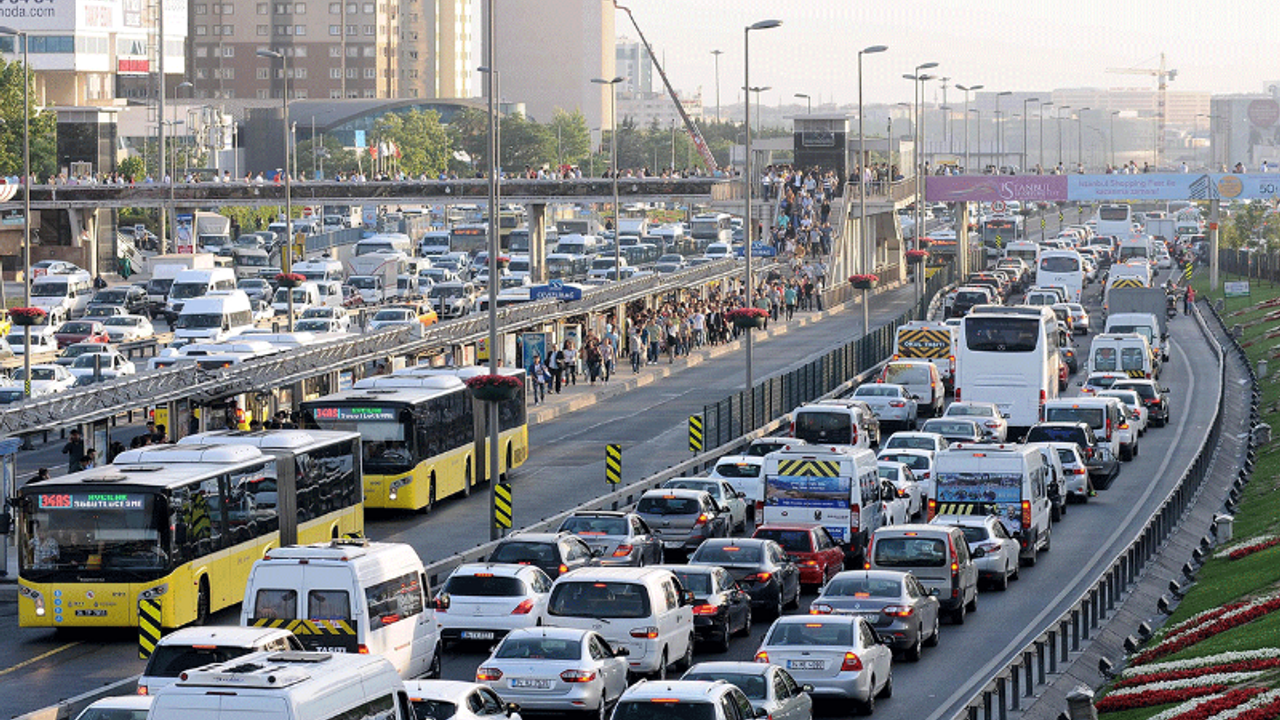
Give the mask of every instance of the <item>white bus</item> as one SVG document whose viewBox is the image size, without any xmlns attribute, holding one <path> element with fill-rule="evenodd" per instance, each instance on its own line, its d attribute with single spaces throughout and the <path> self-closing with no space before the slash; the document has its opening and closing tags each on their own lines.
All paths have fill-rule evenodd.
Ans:
<svg viewBox="0 0 1280 720">
<path fill-rule="evenodd" d="M 1068 302 L 1080 302 L 1084 284 L 1084 269 L 1080 254 L 1074 250 L 1048 250 L 1041 253 L 1036 272 L 1035 285 L 1039 287 L 1064 287 L 1068 294 Z"/>
<path fill-rule="evenodd" d="M 1015 437 L 1040 420 L 1040 411 L 1045 401 L 1058 398 L 1061 359 L 1056 314 L 1047 306 L 978 306 L 962 321 L 957 351 L 955 397 L 957 401 L 993 402 L 1007 415 L 1010 428 L 1009 437 Z"/>
<path fill-rule="evenodd" d="M 1042 250 L 1041 246 L 1036 242 L 1024 240 L 1020 240 L 1006 244 L 1003 257 L 1021 259 L 1028 267 L 1037 268 L 1040 254 Z"/>
<path fill-rule="evenodd" d="M 1103 236 L 1112 236 L 1122 239 L 1129 238 L 1133 234 L 1132 224 L 1133 220 L 1131 206 L 1124 204 L 1103 204 L 1098 208 L 1096 218 L 1096 234 Z"/>
</svg>

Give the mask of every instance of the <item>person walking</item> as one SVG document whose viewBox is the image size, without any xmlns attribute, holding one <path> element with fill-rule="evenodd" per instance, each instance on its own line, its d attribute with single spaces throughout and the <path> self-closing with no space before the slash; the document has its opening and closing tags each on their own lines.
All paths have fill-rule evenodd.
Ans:
<svg viewBox="0 0 1280 720">
<path fill-rule="evenodd" d="M 584 348 L 584 354 L 589 382 L 589 384 L 594 385 L 602 370 L 603 360 L 598 341 L 593 337 L 588 337 L 587 341 Z"/>
<path fill-rule="evenodd" d="M 616 360 L 616 351 L 612 337 L 606 336 L 600 347 L 603 365 L 603 382 L 608 383 L 615 370 Z"/>
<path fill-rule="evenodd" d="M 784 292 L 784 297 L 786 312 L 786 319 L 789 323 L 792 320 L 798 304 L 798 294 L 794 283 L 789 283 Z"/>
<path fill-rule="evenodd" d="M 1184 314 L 1189 316 L 1191 308 L 1194 304 L 1195 300 L 1195 292 L 1193 287 L 1188 286 L 1184 295 Z"/>
<path fill-rule="evenodd" d="M 563 375 L 563 362 L 564 354 L 562 350 L 553 348 L 548 354 L 546 362 L 546 367 L 550 375 L 549 383 L 556 394 L 560 394 L 562 389 Z"/>
<path fill-rule="evenodd" d="M 85 445 L 80 430 L 74 428 L 70 433 L 69 441 L 64 446 L 61 452 L 68 456 L 68 472 L 77 472 L 81 470 L 85 455 Z"/>
<path fill-rule="evenodd" d="M 628 348 L 633 374 L 638 374 L 642 363 L 643 341 L 639 332 L 633 325 L 628 340 Z"/>
<path fill-rule="evenodd" d="M 571 340 L 566 340 L 564 344 L 563 357 L 563 362 L 562 366 L 567 378 L 567 383 L 576 386 L 578 352 Z"/>
</svg>

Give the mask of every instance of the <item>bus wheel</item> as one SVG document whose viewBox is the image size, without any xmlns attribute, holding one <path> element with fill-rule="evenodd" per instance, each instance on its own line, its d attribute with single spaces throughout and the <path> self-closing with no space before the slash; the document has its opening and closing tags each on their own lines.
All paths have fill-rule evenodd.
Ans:
<svg viewBox="0 0 1280 720">
<path fill-rule="evenodd" d="M 209 621 L 211 603 L 209 586 L 207 576 L 200 578 L 196 610 L 196 617 L 194 621 L 194 625 L 203 626 Z"/>
<path fill-rule="evenodd" d="M 437 492 L 436 475 L 433 470 L 429 478 L 429 497 L 427 505 L 427 510 L 429 511 L 433 509 L 437 501 Z"/>
<path fill-rule="evenodd" d="M 466 498 L 471 496 L 473 484 L 470 459 L 468 457 L 464 477 L 464 486 L 462 492 L 462 496 Z"/>
<path fill-rule="evenodd" d="M 512 446 L 509 442 L 506 448 L 506 466 L 508 475 L 513 469 L 513 453 Z"/>
</svg>

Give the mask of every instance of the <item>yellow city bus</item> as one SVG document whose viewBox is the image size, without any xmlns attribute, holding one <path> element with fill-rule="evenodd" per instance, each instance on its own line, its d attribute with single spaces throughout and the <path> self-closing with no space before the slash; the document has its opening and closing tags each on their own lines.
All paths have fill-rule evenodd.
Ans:
<svg viewBox="0 0 1280 720">
<path fill-rule="evenodd" d="M 411 368 L 389 375 L 362 379 L 351 389 L 305 402 L 301 406 L 304 426 L 359 432 L 363 439 L 364 507 L 424 511 L 446 497 L 469 494 L 479 475 L 474 442 L 477 426 L 471 393 L 463 379 L 486 372 L 482 367 L 444 369 Z M 529 454 L 527 423 L 526 396 L 523 391 L 513 398 L 499 403 L 499 473 L 505 473 L 522 465 Z M 505 369 L 500 372 L 524 380 L 524 370 Z M 487 462 L 488 444 L 486 436 L 484 453 Z"/>
<path fill-rule="evenodd" d="M 164 628 L 204 622 L 212 613 L 241 601 L 251 565 L 280 543 L 280 524 L 296 516 L 297 542 L 309 543 L 362 533 L 360 438 L 354 433 L 296 432 L 292 437 L 265 450 L 249 445 L 184 444 L 154 446 L 122 452 L 113 463 L 23 488 L 19 491 L 19 620 L 21 627 L 137 627 L 140 600 L 159 600 Z M 280 505 L 294 487 L 297 506 L 292 514 Z"/>
</svg>

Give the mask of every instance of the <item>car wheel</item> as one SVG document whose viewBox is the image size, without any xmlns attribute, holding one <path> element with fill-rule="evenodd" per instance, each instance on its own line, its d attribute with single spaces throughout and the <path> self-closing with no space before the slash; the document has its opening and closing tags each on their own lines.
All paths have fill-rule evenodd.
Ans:
<svg viewBox="0 0 1280 720">
<path fill-rule="evenodd" d="M 864 701 L 857 701 L 856 703 L 858 714 L 869 716 L 874 714 L 876 697 L 875 686 L 875 679 L 873 675 L 868 692 L 868 698 Z"/>
<path fill-rule="evenodd" d="M 694 647 L 694 636 L 689 634 L 685 654 L 677 661 L 676 669 L 682 671 L 689 669 L 693 665 Z"/>
<path fill-rule="evenodd" d="M 940 622 L 938 617 L 936 614 L 932 626 L 932 631 L 927 640 L 924 641 L 923 645 L 930 647 L 937 647 L 940 641 Z"/>
<path fill-rule="evenodd" d="M 1119 453 L 1121 461 L 1131 461 L 1133 458 L 1133 450 L 1125 446 L 1122 446 Z"/>
<path fill-rule="evenodd" d="M 1138 442 L 1135 442 L 1131 452 L 1131 457 L 1136 457 L 1139 455 L 1139 451 L 1140 447 Z"/>
<path fill-rule="evenodd" d="M 905 659 L 911 662 L 918 662 L 922 654 L 922 649 L 924 629 L 921 623 L 917 629 L 917 634 L 914 642 L 912 646 L 904 650 L 903 655 Z"/>
<path fill-rule="evenodd" d="M 666 648 L 664 648 L 661 654 L 658 667 L 651 677 L 655 680 L 666 680 L 668 673 L 668 653 Z"/>
<path fill-rule="evenodd" d="M 972 599 L 968 605 L 968 611 L 972 613 L 978 611 L 978 595 L 979 595 L 977 587 L 975 586 Z"/>
<path fill-rule="evenodd" d="M 1051 529 L 1046 529 L 1044 542 L 1044 546 L 1043 548 L 1044 552 L 1049 552 L 1051 548 Z"/>
<path fill-rule="evenodd" d="M 425 675 L 426 678 L 437 679 L 441 677 L 442 667 L 442 660 L 443 648 L 442 644 L 438 644 L 435 648 L 432 661 Z"/>
<path fill-rule="evenodd" d="M 992 585 L 994 589 L 1002 592 L 1008 589 L 1010 574 L 1006 566 L 998 581 L 993 581 Z"/>
<path fill-rule="evenodd" d="M 892 670 L 890 669 L 888 676 L 884 685 L 877 697 L 887 699 L 893 697 L 893 685 Z"/>
<path fill-rule="evenodd" d="M 1062 517 L 1062 511 L 1059 505 L 1056 503 L 1051 502 L 1051 508 L 1050 517 L 1052 522 L 1059 522 Z"/>
<path fill-rule="evenodd" d="M 729 619 L 727 616 L 720 630 L 719 634 L 721 638 L 720 642 L 716 644 L 716 648 L 717 652 L 724 653 L 728 651 L 730 646 L 731 628 Z"/>
<path fill-rule="evenodd" d="M 952 610 L 950 615 L 952 624 L 961 625 L 965 624 L 966 613 L 967 609 L 966 605 L 962 603 L 961 605 L 954 610 Z"/>
<path fill-rule="evenodd" d="M 743 626 L 737 634 L 741 636 L 750 636 L 752 627 L 752 611 L 750 607 L 748 607 L 744 621 Z"/>
</svg>

